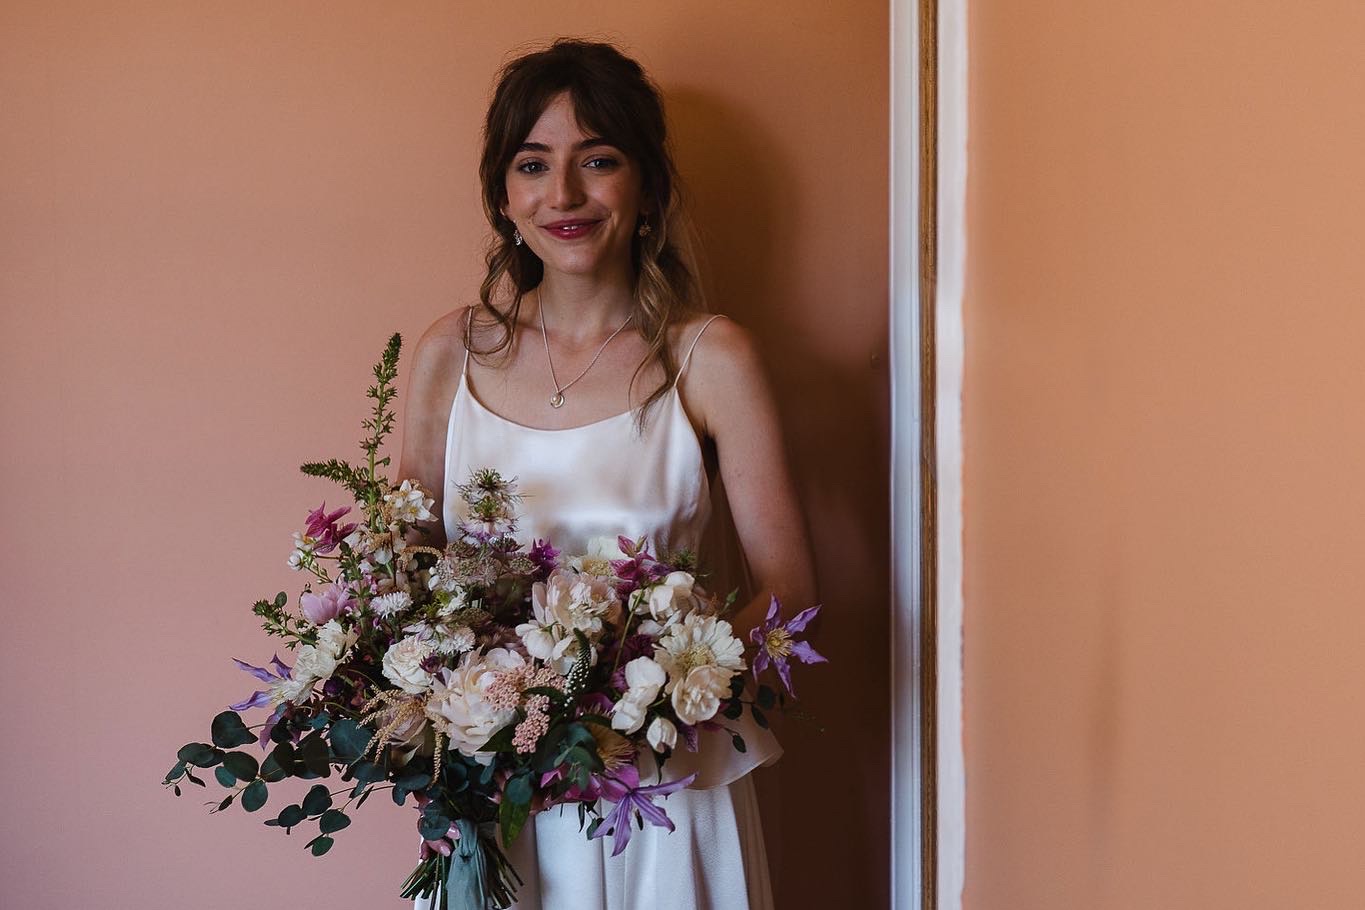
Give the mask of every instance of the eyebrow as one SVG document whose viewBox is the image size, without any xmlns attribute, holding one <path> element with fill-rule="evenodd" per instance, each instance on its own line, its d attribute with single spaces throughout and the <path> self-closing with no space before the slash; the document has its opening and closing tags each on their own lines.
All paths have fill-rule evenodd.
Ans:
<svg viewBox="0 0 1365 910">
<path fill-rule="evenodd" d="M 615 147 L 615 145 L 602 137 L 589 137 L 576 144 L 574 150 L 581 150 L 598 146 L 608 146 Z M 518 147 L 517 152 L 530 151 L 535 152 L 548 153 L 552 151 L 551 147 L 542 143 L 524 142 Z"/>
</svg>

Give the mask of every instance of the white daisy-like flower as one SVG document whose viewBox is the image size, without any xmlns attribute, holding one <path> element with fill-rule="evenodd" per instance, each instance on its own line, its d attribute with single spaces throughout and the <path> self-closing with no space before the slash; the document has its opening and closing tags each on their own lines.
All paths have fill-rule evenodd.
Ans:
<svg viewBox="0 0 1365 910">
<path fill-rule="evenodd" d="M 385 495 L 384 500 L 391 510 L 395 520 L 410 524 L 420 520 L 430 520 L 435 516 L 429 511 L 435 500 L 427 497 L 421 487 L 405 479 L 397 489 Z"/>
<path fill-rule="evenodd" d="M 410 594 L 405 591 L 398 591 L 377 597 L 370 601 L 370 606 L 379 616 L 387 618 L 392 616 L 411 606 L 412 600 Z"/>
<path fill-rule="evenodd" d="M 692 670 L 702 667 L 717 667 L 734 672 L 744 671 L 743 644 L 733 635 L 731 624 L 727 621 L 697 614 L 690 614 L 669 629 L 656 643 L 655 660 L 664 668 L 669 678 L 664 691 L 670 693 Z"/>
</svg>

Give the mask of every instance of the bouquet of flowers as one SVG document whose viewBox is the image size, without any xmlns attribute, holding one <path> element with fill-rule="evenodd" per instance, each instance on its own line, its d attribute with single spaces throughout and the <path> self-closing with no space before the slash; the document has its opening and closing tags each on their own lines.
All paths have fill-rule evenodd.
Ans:
<svg viewBox="0 0 1365 910">
<path fill-rule="evenodd" d="M 394 485 L 378 470 L 390 462 L 378 452 L 392 425 L 400 337 L 394 335 L 374 371 L 363 467 L 337 460 L 302 465 L 304 473 L 338 481 L 355 499 L 358 521 L 344 522 L 352 509 L 315 509 L 295 537 L 289 566 L 310 576 L 294 613 L 284 592 L 253 606 L 266 631 L 293 652 L 292 667 L 275 655 L 266 667 L 235 661 L 265 686 L 212 719 L 210 739 L 185 745 L 163 783 L 180 796 L 182 782 L 205 786 L 194 770 L 207 768 L 228 792 L 211 811 L 225 811 L 235 800 L 249 813 L 266 806 L 269 786 L 289 778 L 340 781 L 340 787 L 318 782 L 264 824 L 289 830 L 310 821 L 319 829 L 305 846 L 320 857 L 372 793 L 386 789 L 398 806 L 412 798 L 422 839 L 421 860 L 402 887 L 403 898 L 432 897 L 434 908 L 508 908 L 521 881 L 504 852 L 536 810 L 572 803 L 588 838 L 613 837 L 613 856 L 627 848 L 634 823 L 674 828 L 659 800 L 691 783 L 695 774 L 664 782 L 663 768 L 677 747 L 697 750 L 700 730 L 721 728 L 748 711 L 760 726 L 792 697 L 790 664 L 825 661 L 809 644 L 796 638 L 820 609 L 812 606 L 783 622 L 777 598 L 746 647 L 725 618 L 736 598 L 717 599 L 702 588 L 690 553 L 652 554 L 643 539 L 594 540 L 587 554 L 563 554 L 545 540 L 526 547 L 517 539 L 516 484 L 488 467 L 457 488 L 468 514 L 457 537 L 440 550 L 417 542 L 434 501 L 411 479 Z M 266 721 L 248 727 L 239 711 L 269 708 Z M 774 686 L 759 681 L 768 669 L 778 676 Z M 258 743 L 263 759 L 238 748 Z M 745 750 L 743 739 L 731 730 L 734 749 Z"/>
</svg>

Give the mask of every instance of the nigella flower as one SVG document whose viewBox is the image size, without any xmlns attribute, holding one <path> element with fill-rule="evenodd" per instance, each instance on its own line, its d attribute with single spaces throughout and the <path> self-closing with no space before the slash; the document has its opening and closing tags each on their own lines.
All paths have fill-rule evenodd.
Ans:
<svg viewBox="0 0 1365 910">
<path fill-rule="evenodd" d="M 599 783 L 602 798 L 615 803 L 613 809 L 597 827 L 590 839 L 596 839 L 614 832 L 613 857 L 619 855 L 627 846 L 632 833 L 632 811 L 653 825 L 665 828 L 671 833 L 676 828 L 663 809 L 653 804 L 654 797 L 663 797 L 687 787 L 696 777 L 695 773 L 671 782 L 640 787 L 638 770 L 634 764 L 623 764 L 610 777 L 595 775 Z"/>
<path fill-rule="evenodd" d="M 273 655 L 271 665 L 276 672 L 272 674 L 269 670 L 251 665 L 234 658 L 234 663 L 242 670 L 249 673 L 259 680 L 270 685 L 270 689 L 255 692 L 247 699 L 229 706 L 230 710 L 241 711 L 251 708 L 269 706 L 272 700 L 272 690 L 276 689 L 281 683 L 290 681 L 291 668 L 280 661 L 277 655 Z M 285 710 L 285 703 L 281 702 L 267 720 L 258 737 L 258 742 L 261 748 L 266 748 L 272 729 L 282 716 Z"/>
<path fill-rule="evenodd" d="M 309 513 L 304 534 L 313 540 L 313 551 L 320 554 L 329 553 L 356 528 L 357 524 L 351 523 L 339 528 L 335 522 L 350 511 L 349 507 L 342 508 L 330 513 L 325 512 L 325 501 L 319 508 Z"/>
<path fill-rule="evenodd" d="M 753 662 L 753 673 L 755 678 L 772 663 L 788 693 L 794 696 L 790 678 L 789 660 L 793 658 L 807 664 L 828 661 L 806 642 L 794 640 L 793 633 L 802 631 L 820 610 L 820 606 L 808 608 L 784 623 L 779 622 L 780 602 L 774 594 L 771 599 L 770 608 L 762 625 L 753 629 L 750 634 L 751 641 L 759 647 Z"/>
</svg>

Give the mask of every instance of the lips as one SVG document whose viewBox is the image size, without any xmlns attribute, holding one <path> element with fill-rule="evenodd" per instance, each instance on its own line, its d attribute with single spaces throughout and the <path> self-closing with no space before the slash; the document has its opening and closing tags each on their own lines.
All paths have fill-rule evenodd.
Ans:
<svg viewBox="0 0 1365 910">
<path fill-rule="evenodd" d="M 562 239 L 575 239 L 587 235 L 601 222 L 594 220 L 574 219 L 560 221 L 541 226 L 544 231 L 552 236 Z"/>
</svg>

